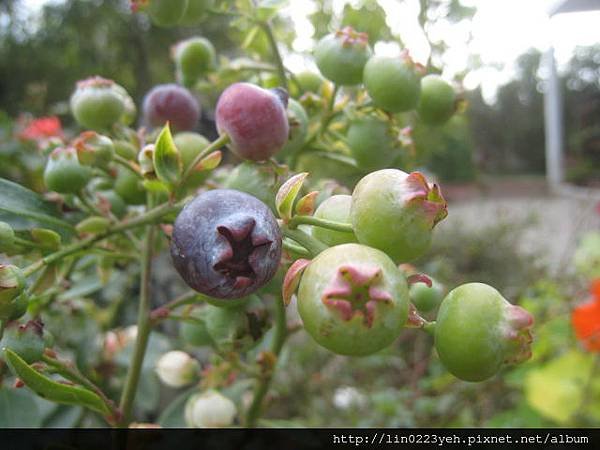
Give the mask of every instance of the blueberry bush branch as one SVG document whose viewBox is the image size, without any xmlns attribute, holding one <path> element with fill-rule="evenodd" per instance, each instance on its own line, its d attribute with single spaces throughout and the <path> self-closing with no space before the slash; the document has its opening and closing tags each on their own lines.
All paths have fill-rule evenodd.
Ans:
<svg viewBox="0 0 600 450">
<path fill-rule="evenodd" d="M 285 67 L 278 30 L 279 2 L 236 2 L 232 11 L 191 1 L 132 0 L 133 12 L 147 14 L 155 26 L 195 25 L 215 14 L 242 32 L 244 58 L 217 57 L 217 50 L 204 36 L 192 36 L 173 45 L 176 82 L 154 86 L 141 101 L 139 126 L 134 125 L 138 108 L 125 89 L 114 81 L 96 75 L 78 82 L 68 104 L 81 134 L 66 133 L 44 144 L 46 197 L 22 188 L 0 224 L 0 251 L 6 252 L 11 263 L 0 264 L 0 323 L 3 353 L 19 384 L 52 401 L 85 407 L 103 416 L 111 426 L 126 427 L 140 419 L 147 402 L 135 402 L 147 364 L 152 364 L 162 384 L 174 389 L 192 386 L 168 407 L 157 422 L 200 427 L 261 425 L 276 371 L 283 365 L 282 352 L 288 335 L 301 329 L 317 344 L 332 353 L 347 356 L 368 356 L 392 346 L 409 327 L 429 333 L 440 362 L 457 378 L 477 382 L 491 378 L 507 364 L 518 364 L 530 358 L 533 317 L 521 307 L 513 305 L 491 286 L 471 282 L 450 290 L 408 263 L 421 260 L 430 246 L 436 226 L 449 211 L 440 186 L 418 171 L 412 128 L 444 126 L 456 113 L 457 99 L 452 85 L 425 70 L 404 51 L 393 57 L 374 55 L 368 34 L 348 26 L 323 36 L 312 51 L 319 73 L 291 71 Z M 56 330 L 56 316 L 75 316 L 80 303 L 87 307 L 103 345 L 88 368 L 57 359 L 55 349 L 73 346 L 61 334 L 54 344 L 43 323 Z M 190 289 L 168 302 L 152 289 L 153 257 L 168 250 L 173 271 Z M 286 307 L 297 306 L 300 322 L 287 326 Z M 429 356 L 410 376 L 414 386 L 428 366 Z M 137 306 L 137 326 L 130 328 L 122 309 L 132 314 Z M 212 142 L 197 131 L 214 117 L 214 125 L 201 131 L 216 137 Z M 165 319 L 178 326 L 179 340 L 175 340 Z M 424 333 L 417 355 L 432 341 Z M 139 291 L 138 303 L 123 301 L 134 292 Z M 134 347 L 125 365 L 121 351 Z M 61 375 L 61 384 L 46 374 Z"/>
<path fill-rule="evenodd" d="M 137 328 L 137 333 L 129 371 L 128 372 L 119 407 L 121 415 L 120 425 L 125 426 L 130 422 L 132 410 L 138 386 L 140 374 L 146 351 L 149 337 L 152 329 L 151 325 L 150 294 L 150 285 L 152 269 L 152 255 L 155 236 L 155 227 L 151 225 L 147 227 L 140 259 L 141 270 L 140 285 L 140 292 L 138 309 Z"/>
</svg>

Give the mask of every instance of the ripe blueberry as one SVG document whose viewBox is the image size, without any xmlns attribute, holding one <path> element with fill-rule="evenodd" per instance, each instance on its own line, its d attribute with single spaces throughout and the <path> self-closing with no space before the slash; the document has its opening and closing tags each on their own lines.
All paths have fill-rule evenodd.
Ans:
<svg viewBox="0 0 600 450">
<path fill-rule="evenodd" d="M 235 83 L 227 88 L 221 95 L 216 106 L 216 124 L 220 133 L 226 133 L 230 136 L 231 142 L 230 147 L 240 158 L 258 161 L 266 160 L 281 150 L 288 141 L 289 127 L 286 111 L 288 97 L 286 92 L 281 89 L 266 90 L 250 83 Z"/>
<path fill-rule="evenodd" d="M 200 115 L 200 107 L 195 97 L 186 89 L 174 84 L 165 84 L 156 86 L 146 94 L 143 104 L 143 110 L 144 122 L 151 127 L 162 127 L 168 121 L 171 127 L 175 131 L 180 131 L 193 130 L 197 125 Z"/>
<path fill-rule="evenodd" d="M 219 189 L 201 193 L 184 208 L 175 221 L 171 245 L 171 253 L 175 268 L 190 287 L 204 294 L 221 299 L 238 299 L 254 292 L 268 282 L 276 273 L 281 257 L 282 236 L 273 213 L 265 204 L 251 195 L 238 191 L 226 189 Z"/>
</svg>

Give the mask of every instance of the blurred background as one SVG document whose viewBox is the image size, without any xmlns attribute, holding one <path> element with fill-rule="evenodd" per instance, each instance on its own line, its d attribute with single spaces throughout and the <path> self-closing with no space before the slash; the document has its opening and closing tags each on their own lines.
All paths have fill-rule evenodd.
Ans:
<svg viewBox="0 0 600 450">
<path fill-rule="evenodd" d="M 417 264 L 449 288 L 465 281 L 487 282 L 534 313 L 536 322 L 533 360 L 482 384 L 460 382 L 447 373 L 432 354 L 430 337 L 407 331 L 395 346 L 377 355 L 359 359 L 340 358 L 316 347 L 304 333 L 295 333 L 273 388 L 267 424 L 309 426 L 591 426 L 600 425 L 600 346 L 576 339 L 582 330 L 572 319 L 573 312 L 585 306 L 586 327 L 600 327 L 600 313 L 588 305 L 600 304 L 600 288 L 591 288 L 600 271 L 600 1 L 382 0 L 345 1 L 291 0 L 273 25 L 287 67 L 293 71 L 316 70 L 309 53 L 317 39 L 346 23 L 369 33 L 378 54 L 394 54 L 407 47 L 414 58 L 456 85 L 466 102 L 466 110 L 437 131 L 415 129 L 413 136 L 423 168 L 440 180 L 449 204 L 449 218 L 440 225 L 431 253 Z M 0 5 L 0 176 L 40 191 L 44 159 L 35 151 L 26 131 L 34 118 L 55 116 L 66 133 L 73 125 L 67 102 L 77 80 L 98 74 L 122 84 L 138 103 L 153 85 L 174 80 L 169 47 L 186 36 L 200 34 L 212 40 L 220 55 L 266 57 L 269 49 L 261 39 L 249 39 L 223 17 L 212 16 L 198 28 L 156 28 L 144 15 L 131 13 L 126 0 L 1 0 Z M 46 122 L 48 134 L 57 122 Z M 205 115 L 210 127 L 210 110 Z"/>
</svg>

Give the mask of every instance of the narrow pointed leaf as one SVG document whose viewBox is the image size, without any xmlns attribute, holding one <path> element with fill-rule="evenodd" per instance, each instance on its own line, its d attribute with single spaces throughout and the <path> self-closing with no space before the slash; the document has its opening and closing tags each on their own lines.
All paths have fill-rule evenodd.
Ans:
<svg viewBox="0 0 600 450">
<path fill-rule="evenodd" d="M 16 231 L 28 230 L 37 227 L 49 228 L 59 233 L 64 237 L 68 237 L 74 233 L 73 226 L 61 219 L 59 212 L 55 204 L 47 201 L 40 195 L 30 190 L 10 181 L 0 178 L 0 220 L 9 224 Z"/>
<path fill-rule="evenodd" d="M 67 385 L 59 383 L 47 377 L 34 369 L 15 353 L 9 349 L 4 349 L 6 360 L 9 366 L 16 376 L 24 382 L 26 386 L 36 393 L 39 396 L 53 402 L 67 404 L 84 406 L 105 416 L 110 415 L 111 412 L 98 395 L 87 389 L 77 386 Z"/>
</svg>

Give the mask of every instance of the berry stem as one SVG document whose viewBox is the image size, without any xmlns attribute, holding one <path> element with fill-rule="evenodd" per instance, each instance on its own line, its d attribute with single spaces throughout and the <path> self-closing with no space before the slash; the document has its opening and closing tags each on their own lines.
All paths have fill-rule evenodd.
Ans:
<svg viewBox="0 0 600 450">
<path fill-rule="evenodd" d="M 265 21 L 260 23 L 260 25 L 263 30 L 264 31 L 270 46 L 272 50 L 275 61 L 278 71 L 278 73 L 282 87 L 288 90 L 288 82 L 286 74 L 286 70 L 280 53 L 271 27 L 269 23 Z"/>
<path fill-rule="evenodd" d="M 26 277 L 30 276 L 45 266 L 90 247 L 97 242 L 103 240 L 112 235 L 142 226 L 154 223 L 164 216 L 177 211 L 186 203 L 187 199 L 185 199 L 180 202 L 173 204 L 165 203 L 137 217 L 119 222 L 103 233 L 91 236 L 74 243 L 31 264 L 23 269 L 23 275 Z"/>
<path fill-rule="evenodd" d="M 152 324 L 155 325 L 163 319 L 168 318 L 173 318 L 172 312 L 181 306 L 192 304 L 197 304 L 203 301 L 208 297 L 195 291 L 190 291 L 181 295 L 160 307 L 154 309 L 150 314 L 153 322 Z"/>
<path fill-rule="evenodd" d="M 338 222 L 319 218 L 318 217 L 302 215 L 295 215 L 290 221 L 288 225 L 291 228 L 296 228 L 298 225 L 303 224 L 312 225 L 336 231 L 353 233 L 353 228 L 351 224 Z"/>
<path fill-rule="evenodd" d="M 289 238 L 306 248 L 306 249 L 313 257 L 320 253 L 328 248 L 327 246 L 306 233 L 301 230 L 297 229 L 293 229 L 286 225 L 282 225 L 281 229 L 284 236 Z"/>
<path fill-rule="evenodd" d="M 14 243 L 24 247 L 37 248 L 43 248 L 43 245 L 30 241 L 26 239 L 23 239 L 15 235 L 14 239 Z"/>
<path fill-rule="evenodd" d="M 116 155 L 113 156 L 113 161 L 118 164 L 135 174 L 138 178 L 143 178 L 139 171 L 134 168 L 135 163 L 131 162 L 119 155 L 114 154 Z"/>
<path fill-rule="evenodd" d="M 287 240 L 283 240 L 283 248 L 289 252 L 293 253 L 298 256 L 302 258 L 309 258 L 311 257 L 311 253 L 303 247 L 295 244 Z"/>
<path fill-rule="evenodd" d="M 96 215 L 102 217 L 106 215 L 100 211 L 87 197 L 83 190 L 76 194 L 76 198 L 78 199 L 81 204 L 80 207 L 87 213 L 92 216 Z"/>
<path fill-rule="evenodd" d="M 180 188 L 185 185 L 185 183 L 196 167 L 200 162 L 203 158 L 212 152 L 217 150 L 226 145 L 230 142 L 230 137 L 226 134 L 222 134 L 215 140 L 202 150 L 194 159 L 191 164 L 187 167 L 183 173 L 179 182 L 179 186 Z"/>
<path fill-rule="evenodd" d="M 268 391 L 277 365 L 277 359 L 271 370 L 258 379 L 254 392 L 253 400 L 247 411 L 245 425 L 249 428 L 254 427 L 260 416 L 264 398 Z M 273 355 L 278 359 L 286 339 L 287 335 L 287 323 L 284 303 L 281 298 L 275 298 L 274 304 L 275 310 L 275 316 L 274 333 L 270 350 Z"/>
<path fill-rule="evenodd" d="M 122 395 L 120 404 L 121 418 L 119 422 L 119 426 L 126 426 L 130 421 L 134 401 L 138 386 L 142 366 L 146 351 L 150 333 L 152 329 L 151 323 L 150 304 L 150 286 L 152 263 L 152 252 L 156 229 L 154 226 L 148 226 L 144 240 L 140 262 L 141 267 L 140 290 L 140 296 L 138 309 L 137 330 L 137 335 L 134 350 Z"/>
<path fill-rule="evenodd" d="M 42 357 L 42 361 L 54 370 L 58 374 L 68 380 L 79 384 L 97 394 L 101 399 L 105 405 L 112 413 L 112 417 L 105 419 L 112 425 L 112 420 L 118 417 L 119 413 L 114 404 L 104 393 L 101 389 L 84 376 L 78 369 L 71 364 L 49 356 L 45 353 Z"/>
<path fill-rule="evenodd" d="M 436 321 L 433 321 L 429 322 L 425 322 L 422 328 L 422 329 L 430 335 L 433 336 L 435 331 Z"/>
</svg>

